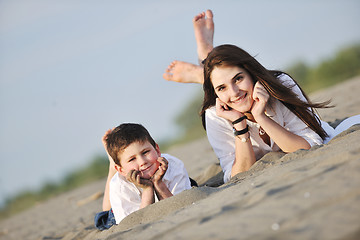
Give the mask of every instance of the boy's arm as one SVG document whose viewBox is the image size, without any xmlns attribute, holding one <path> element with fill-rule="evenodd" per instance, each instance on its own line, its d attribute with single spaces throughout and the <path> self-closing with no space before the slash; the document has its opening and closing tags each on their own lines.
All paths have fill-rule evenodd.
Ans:
<svg viewBox="0 0 360 240">
<path fill-rule="evenodd" d="M 152 181 L 154 185 L 154 189 L 159 200 L 162 200 L 169 197 L 173 196 L 173 195 L 170 191 L 166 185 L 162 180 L 162 179 L 166 172 L 168 167 L 168 162 L 165 158 L 161 157 L 160 156 L 158 160 L 160 163 L 159 168 L 153 176 Z"/>
<path fill-rule="evenodd" d="M 148 188 L 143 188 L 143 190 L 141 200 L 140 209 L 141 209 L 149 205 L 150 205 L 155 202 L 154 193 L 154 191 L 152 187 L 146 187 Z"/>
<path fill-rule="evenodd" d="M 157 196 L 159 200 L 162 200 L 169 197 L 173 196 L 173 195 L 163 181 L 160 181 L 156 183 L 154 181 L 154 188 Z"/>
<path fill-rule="evenodd" d="M 155 202 L 154 194 L 154 190 L 153 183 L 149 180 L 141 178 L 139 173 L 141 172 L 134 170 L 132 170 L 128 173 L 127 178 L 128 181 L 133 183 L 138 187 L 142 188 L 143 190 L 142 194 L 141 199 L 140 209 L 152 204 L 153 203 Z"/>
</svg>

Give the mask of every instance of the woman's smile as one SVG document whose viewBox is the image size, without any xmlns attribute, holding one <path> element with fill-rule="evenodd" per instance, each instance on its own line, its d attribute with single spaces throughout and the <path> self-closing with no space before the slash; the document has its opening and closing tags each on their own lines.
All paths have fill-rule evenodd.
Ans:
<svg viewBox="0 0 360 240">
<path fill-rule="evenodd" d="M 211 80 L 216 94 L 222 102 L 226 103 L 230 107 L 242 113 L 247 112 L 250 110 L 253 102 L 252 95 L 254 84 L 251 77 L 245 69 L 239 67 L 225 66 L 214 68 L 211 74 Z"/>
<path fill-rule="evenodd" d="M 244 94 L 236 98 L 235 99 L 230 101 L 231 103 L 235 104 L 239 104 L 243 103 L 245 98 L 247 97 L 247 93 L 244 93 Z"/>
</svg>

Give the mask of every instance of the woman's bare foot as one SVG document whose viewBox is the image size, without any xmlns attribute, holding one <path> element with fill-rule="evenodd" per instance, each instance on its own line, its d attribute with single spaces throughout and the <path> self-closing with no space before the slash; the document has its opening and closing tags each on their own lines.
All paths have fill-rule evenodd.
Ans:
<svg viewBox="0 0 360 240">
<path fill-rule="evenodd" d="M 213 19 L 213 14 L 211 10 L 207 10 L 206 12 L 203 12 L 197 15 L 193 18 L 193 23 L 195 35 L 197 46 L 197 50 L 199 61 L 201 61 L 205 59 L 210 51 L 213 49 L 214 24 Z"/>
<path fill-rule="evenodd" d="M 197 65 L 192 64 L 190 63 L 179 61 L 173 61 L 168 67 L 163 75 L 163 78 L 169 81 L 171 81 L 183 83 L 196 83 L 203 84 L 204 81 L 203 76 L 203 68 Z"/>
</svg>

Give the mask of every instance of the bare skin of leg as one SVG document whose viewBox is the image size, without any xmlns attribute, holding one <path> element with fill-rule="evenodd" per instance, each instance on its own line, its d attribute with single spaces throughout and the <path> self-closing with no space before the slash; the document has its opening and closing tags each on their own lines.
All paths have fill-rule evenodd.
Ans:
<svg viewBox="0 0 360 240">
<path fill-rule="evenodd" d="M 213 14 L 211 10 L 207 10 L 206 12 L 203 12 L 197 15 L 193 18 L 193 24 L 196 42 L 197 44 L 197 49 L 198 57 L 200 62 L 206 58 L 209 52 L 213 49 L 213 45 L 214 27 Z"/>
<path fill-rule="evenodd" d="M 204 80 L 203 77 L 203 70 L 202 66 L 201 61 L 206 58 L 208 54 L 213 48 L 214 25 L 213 18 L 213 14 L 211 10 L 206 10 L 208 11 L 200 13 L 193 18 L 193 23 L 195 35 L 197 46 L 197 50 L 199 61 L 200 66 L 185 62 L 179 61 L 173 61 L 168 67 L 163 75 L 163 78 L 169 81 L 184 83 L 196 83 L 203 84 Z"/>
<path fill-rule="evenodd" d="M 110 162 L 108 175 L 105 188 L 103 202 L 102 207 L 103 211 L 107 211 L 111 209 L 111 207 L 109 195 L 109 185 L 112 178 L 115 175 L 116 171 L 113 163 Z"/>
<path fill-rule="evenodd" d="M 168 67 L 163 75 L 163 78 L 169 81 L 172 81 L 182 83 L 196 83 L 203 84 L 204 80 L 203 75 L 203 68 L 197 65 L 192 64 L 190 63 L 179 61 L 173 61 Z"/>
<path fill-rule="evenodd" d="M 107 211 L 111 209 L 111 207 L 109 195 L 109 188 L 110 182 L 112 178 L 115 174 L 117 172 L 115 168 L 115 163 L 111 157 L 108 153 L 106 149 L 106 142 L 107 136 L 110 132 L 111 134 L 112 129 L 109 129 L 105 134 L 102 139 L 102 142 L 107 153 L 109 161 L 109 170 L 105 188 L 104 194 L 102 207 L 103 211 Z"/>
</svg>

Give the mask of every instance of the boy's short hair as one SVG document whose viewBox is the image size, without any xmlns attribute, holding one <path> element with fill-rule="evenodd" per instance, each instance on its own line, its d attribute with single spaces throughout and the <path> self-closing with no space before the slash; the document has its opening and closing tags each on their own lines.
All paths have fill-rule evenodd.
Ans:
<svg viewBox="0 0 360 240">
<path fill-rule="evenodd" d="M 120 161 L 119 154 L 127 148 L 131 144 L 135 142 L 139 142 L 143 143 L 147 141 L 156 149 L 156 143 L 151 136 L 147 130 L 141 124 L 131 123 L 124 123 L 113 129 L 111 133 L 107 135 L 106 144 L 107 150 L 109 154 L 112 158 L 116 164 L 120 166 Z"/>
</svg>

